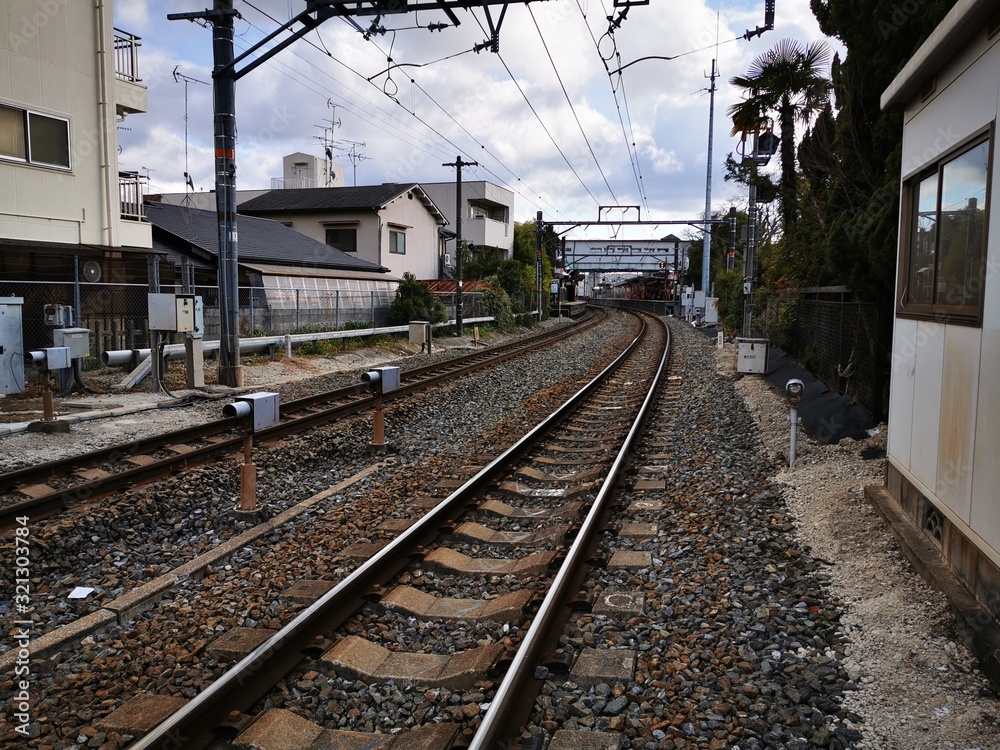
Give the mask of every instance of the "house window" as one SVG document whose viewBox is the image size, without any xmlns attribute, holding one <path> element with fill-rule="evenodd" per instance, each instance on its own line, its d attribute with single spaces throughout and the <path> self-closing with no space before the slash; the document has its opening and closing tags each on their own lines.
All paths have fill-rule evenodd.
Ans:
<svg viewBox="0 0 1000 750">
<path fill-rule="evenodd" d="M 30 164 L 70 169 L 69 128 L 68 120 L 3 105 L 0 105 L 0 158 L 19 161 Z"/>
<path fill-rule="evenodd" d="M 357 250 L 357 229 L 354 227 L 327 227 L 325 232 L 326 236 L 326 244 L 336 248 L 346 253 L 355 253 Z"/>
<path fill-rule="evenodd" d="M 406 254 L 406 236 L 405 232 L 396 230 L 390 230 L 389 243 L 389 252 L 396 254 Z"/>
<path fill-rule="evenodd" d="M 928 318 L 956 323 L 979 324 L 981 319 L 985 270 L 989 172 L 992 134 L 988 133 L 944 157 L 905 183 L 904 192 L 907 203 L 900 271 L 902 288 L 897 313 L 903 317 Z"/>
</svg>

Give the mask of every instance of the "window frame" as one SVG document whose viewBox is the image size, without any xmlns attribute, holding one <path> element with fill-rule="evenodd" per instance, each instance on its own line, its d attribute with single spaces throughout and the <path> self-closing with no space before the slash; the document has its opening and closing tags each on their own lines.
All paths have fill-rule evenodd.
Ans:
<svg viewBox="0 0 1000 750">
<path fill-rule="evenodd" d="M 25 156 L 21 157 L 5 154 L 0 154 L 0 161 L 68 172 L 72 171 L 73 167 L 71 125 L 70 119 L 66 117 L 10 104 L 5 102 L 0 102 L 0 107 L 19 113 L 24 141 L 25 149 Z M 63 123 L 65 127 L 67 164 L 61 164 L 44 161 L 33 158 L 32 135 L 31 121 L 32 117 L 42 118 L 53 121 Z"/>
<path fill-rule="evenodd" d="M 358 231 L 359 227 L 357 223 L 347 224 L 324 223 L 324 241 L 326 245 L 345 253 L 352 254 L 357 254 L 358 250 Z M 347 250 L 332 244 L 329 239 L 329 233 L 332 231 L 338 232 L 349 231 L 353 232 L 354 245 L 353 249 Z"/>
<path fill-rule="evenodd" d="M 404 255 L 406 254 L 406 230 L 399 228 L 390 228 L 389 233 L 389 254 Z M 395 239 L 402 237 L 402 244 L 403 246 L 401 251 L 397 249 L 397 243 Z"/>
<path fill-rule="evenodd" d="M 995 159 L 995 121 L 965 138 L 930 162 L 902 179 L 902 192 L 897 270 L 896 316 L 900 318 L 941 322 L 941 323 L 981 327 L 982 323 L 989 254 L 990 217 L 992 210 L 993 163 Z M 940 263 L 942 172 L 945 166 L 983 144 L 988 144 L 985 200 L 986 204 L 983 216 L 983 244 L 977 278 L 981 280 L 975 304 L 962 305 L 939 302 L 932 297 L 931 302 L 915 302 L 909 299 L 909 286 L 914 254 L 916 212 L 919 208 L 920 184 L 931 176 L 936 176 L 934 253 L 933 274 L 931 285 L 932 295 L 938 284 L 938 271 Z"/>
</svg>

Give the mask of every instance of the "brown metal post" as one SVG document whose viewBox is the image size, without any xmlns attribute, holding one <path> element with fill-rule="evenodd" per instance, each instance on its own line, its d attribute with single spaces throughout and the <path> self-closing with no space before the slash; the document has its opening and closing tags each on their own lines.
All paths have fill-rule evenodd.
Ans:
<svg viewBox="0 0 1000 750">
<path fill-rule="evenodd" d="M 382 393 L 378 392 L 375 396 L 375 402 L 373 416 L 373 445 L 377 446 L 381 446 L 385 444 L 384 429 L 384 418 Z"/>
<path fill-rule="evenodd" d="M 243 453 L 244 461 L 241 467 L 240 474 L 241 485 L 240 510 L 252 510 L 257 507 L 256 494 L 256 467 L 252 460 L 253 435 L 249 432 L 244 436 L 243 447 Z"/>
<path fill-rule="evenodd" d="M 54 420 L 54 414 L 53 399 L 50 384 L 50 373 L 47 369 L 44 371 L 42 400 L 43 408 L 43 420 L 48 422 Z"/>
</svg>

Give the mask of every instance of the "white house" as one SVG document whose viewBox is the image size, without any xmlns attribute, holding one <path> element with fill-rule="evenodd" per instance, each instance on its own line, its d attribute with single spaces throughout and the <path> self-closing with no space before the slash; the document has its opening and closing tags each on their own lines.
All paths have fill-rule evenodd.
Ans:
<svg viewBox="0 0 1000 750">
<path fill-rule="evenodd" d="M 437 206 L 417 184 L 390 183 L 376 186 L 316 188 L 273 190 L 238 205 L 239 213 L 272 219 L 360 259 L 388 269 L 391 276 L 400 277 L 407 272 L 422 280 L 437 279 L 441 252 L 440 230 L 447 221 Z"/>
<path fill-rule="evenodd" d="M 903 112 L 900 232 L 889 417 L 886 483 L 883 493 L 936 550 L 968 589 L 996 618 L 1000 613 L 1000 304 L 1000 217 L 990 204 L 1000 163 L 996 140 L 997 117 L 1000 110 L 1000 18 L 995 0 L 959 0 L 882 95 L 881 107 Z"/>
</svg>

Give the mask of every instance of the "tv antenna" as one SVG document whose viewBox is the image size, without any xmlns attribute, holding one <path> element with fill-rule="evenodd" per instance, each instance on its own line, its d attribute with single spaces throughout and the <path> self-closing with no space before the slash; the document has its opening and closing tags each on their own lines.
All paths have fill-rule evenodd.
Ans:
<svg viewBox="0 0 1000 750">
<path fill-rule="evenodd" d="M 356 142 L 344 139 L 333 143 L 333 147 L 339 150 L 348 152 L 347 156 L 353 167 L 353 183 L 356 187 L 356 169 L 359 162 L 366 160 L 370 160 L 370 157 L 365 156 L 358 151 L 358 147 L 364 148 L 367 144 L 363 142 Z M 343 144 L 350 144 L 349 147 Z"/>
<path fill-rule="evenodd" d="M 331 98 L 327 102 L 327 107 L 333 110 L 329 122 L 329 128 L 326 124 L 313 126 L 322 129 L 322 136 L 312 136 L 322 144 L 326 163 L 326 173 L 325 186 L 328 187 L 332 186 L 334 176 L 332 167 L 333 157 L 333 150 L 335 143 L 332 136 L 335 129 L 341 127 L 342 124 L 340 120 L 336 119 L 336 108 L 341 105 L 334 104 Z"/>
<path fill-rule="evenodd" d="M 179 66 L 175 66 L 172 74 L 175 82 L 184 82 L 184 98 L 185 102 L 184 117 L 185 129 L 184 133 L 185 145 L 185 153 L 184 176 L 186 187 L 186 191 L 193 192 L 194 188 L 193 179 L 189 171 L 188 152 L 188 84 L 193 83 L 205 85 L 211 85 L 207 82 L 203 81 L 185 75 L 179 72 Z M 189 196 L 185 196 L 186 202 Z"/>
</svg>

